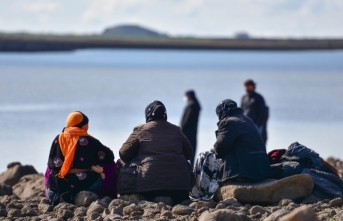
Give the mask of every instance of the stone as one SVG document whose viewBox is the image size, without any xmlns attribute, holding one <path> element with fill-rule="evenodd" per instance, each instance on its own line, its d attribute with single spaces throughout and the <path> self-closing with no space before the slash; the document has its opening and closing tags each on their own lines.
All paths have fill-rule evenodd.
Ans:
<svg viewBox="0 0 343 221">
<path fill-rule="evenodd" d="M 13 186 L 24 176 L 30 174 L 36 174 L 38 173 L 33 166 L 29 165 L 23 166 L 20 164 L 15 164 L 17 165 L 12 166 L 6 171 L 4 173 L 0 174 L 0 183 L 3 183 L 8 185 Z"/>
<path fill-rule="evenodd" d="M 60 219 L 66 220 L 70 218 L 73 218 L 74 217 L 74 213 L 72 211 L 64 209 L 59 209 L 61 210 L 58 210 L 57 214 L 57 218 L 62 218 Z"/>
<path fill-rule="evenodd" d="M 0 217 L 7 217 L 7 210 L 5 209 L 0 209 Z"/>
<path fill-rule="evenodd" d="M 69 219 L 67 220 L 74 221 L 84 221 L 84 219 L 85 218 L 81 217 L 76 216 L 76 217 L 71 218 L 73 219 Z"/>
<path fill-rule="evenodd" d="M 282 209 L 278 210 L 274 212 L 262 221 L 278 221 L 280 217 L 287 215 L 289 212 L 289 211 L 285 209 Z"/>
<path fill-rule="evenodd" d="M 162 202 L 166 205 L 172 206 L 173 205 L 173 201 L 172 201 L 171 197 L 161 196 L 156 197 L 154 198 L 154 202 L 157 203 Z"/>
<path fill-rule="evenodd" d="M 234 213 L 234 212 L 224 209 L 220 209 L 213 212 L 210 212 L 206 211 L 199 217 L 199 221 L 248 221 L 252 220 L 250 218 L 243 214 Z"/>
<path fill-rule="evenodd" d="M 51 221 L 65 221 L 63 219 L 59 218 L 52 218 L 47 220 Z"/>
<path fill-rule="evenodd" d="M 313 191 L 314 184 L 310 175 L 306 174 L 301 174 L 292 176 L 279 180 L 273 180 L 269 179 L 257 183 L 235 182 L 225 182 L 216 192 L 214 198 L 217 201 L 221 201 L 230 198 L 236 198 L 239 202 L 244 203 L 276 203 L 283 199 L 287 198 L 293 200 L 304 197 L 308 195 Z"/>
<path fill-rule="evenodd" d="M 129 195 L 120 195 L 120 199 L 124 200 L 125 201 L 131 202 L 134 201 L 138 201 L 145 200 L 144 197 L 140 196 L 142 195 L 136 194 L 131 194 Z"/>
<path fill-rule="evenodd" d="M 126 215 L 142 215 L 143 213 L 143 209 L 137 205 L 135 204 L 130 204 L 130 205 L 123 208 L 123 214 Z"/>
<path fill-rule="evenodd" d="M 63 202 L 64 203 L 59 203 L 58 205 L 54 207 L 53 211 L 58 211 L 62 209 L 67 210 L 74 211 L 72 210 L 76 209 L 76 206 L 72 204 Z"/>
<path fill-rule="evenodd" d="M 25 216 L 37 216 L 37 213 L 29 206 L 24 206 L 21 210 L 22 215 Z"/>
<path fill-rule="evenodd" d="M 81 217 L 86 216 L 87 212 L 87 208 L 82 206 L 78 207 L 74 210 L 74 216 L 79 216 Z"/>
<path fill-rule="evenodd" d="M 109 204 L 108 209 L 111 210 L 111 208 L 116 207 L 118 206 L 122 208 L 122 209 L 127 206 L 131 204 L 130 203 L 121 199 L 113 199 L 115 200 L 111 200 L 113 201 Z"/>
<path fill-rule="evenodd" d="M 101 217 L 99 213 L 97 212 L 95 212 L 88 215 L 88 220 L 95 220 L 99 218 L 100 217 Z"/>
<path fill-rule="evenodd" d="M 18 165 L 21 166 L 21 163 L 19 162 L 12 162 L 7 165 L 7 169 L 9 169 L 13 167 Z"/>
<path fill-rule="evenodd" d="M 103 205 L 107 208 L 112 201 L 113 200 L 109 197 L 105 197 L 101 199 L 100 198 L 99 203 Z"/>
<path fill-rule="evenodd" d="M 232 198 L 228 198 L 224 200 L 220 203 L 223 203 L 226 207 L 229 206 L 241 207 L 242 205 L 236 200 L 238 199 Z"/>
<path fill-rule="evenodd" d="M 226 207 L 226 205 L 222 203 L 218 203 L 216 207 L 214 208 L 217 209 L 225 209 Z"/>
<path fill-rule="evenodd" d="M 249 210 L 251 211 L 249 211 L 251 215 L 255 215 L 255 214 L 259 213 L 263 215 L 264 214 L 268 214 L 269 216 L 270 212 L 264 208 L 260 206 L 254 206 Z"/>
<path fill-rule="evenodd" d="M 91 214 L 97 212 L 95 213 L 101 214 L 105 209 L 106 208 L 102 206 L 104 205 L 102 205 L 97 201 L 96 201 L 92 203 L 89 207 L 86 214 L 87 214 L 88 217 Z"/>
<path fill-rule="evenodd" d="M 116 207 L 111 207 L 110 212 L 110 214 L 114 214 L 117 215 L 122 216 L 123 214 L 122 208 L 119 206 L 114 206 Z"/>
<path fill-rule="evenodd" d="M 6 208 L 9 212 L 10 209 L 22 209 L 23 207 L 23 205 L 16 202 L 10 202 L 12 203 L 8 203 L 6 207 Z"/>
<path fill-rule="evenodd" d="M 101 218 L 105 218 L 108 214 L 109 216 L 110 212 L 109 209 L 106 208 L 103 212 L 101 216 L 103 217 Z"/>
<path fill-rule="evenodd" d="M 181 205 L 177 205 L 173 207 L 172 212 L 173 214 L 180 215 L 189 215 L 193 212 L 194 212 L 196 211 L 192 208 L 188 206 Z"/>
<path fill-rule="evenodd" d="M 169 211 L 163 211 L 160 216 L 161 218 L 170 219 L 172 217 L 172 213 Z"/>
<path fill-rule="evenodd" d="M 43 197 L 45 196 L 45 184 L 44 186 L 45 179 L 43 174 L 29 174 L 31 175 L 26 175 L 20 178 L 20 179 L 17 184 L 16 183 L 13 187 L 13 194 L 20 198 L 21 199 L 28 199 L 34 197 L 34 196 Z"/>
<path fill-rule="evenodd" d="M 7 216 L 10 217 L 21 217 L 22 215 L 20 210 L 18 209 L 10 209 L 8 212 Z"/>
<path fill-rule="evenodd" d="M 161 212 L 157 209 L 151 208 L 144 208 L 144 210 L 143 217 L 150 218 L 156 217 L 154 216 L 157 214 Z"/>
<path fill-rule="evenodd" d="M 287 206 L 294 201 L 290 199 L 284 199 L 280 200 L 280 201 L 278 205 L 281 207 Z"/>
<path fill-rule="evenodd" d="M 111 214 L 107 215 L 104 219 L 104 221 L 108 221 L 121 220 L 121 216 L 120 216 L 116 214 Z"/>
<path fill-rule="evenodd" d="M 288 209 L 286 210 L 291 211 L 297 208 L 298 208 L 297 203 L 296 205 L 293 201 L 292 203 L 288 204 L 288 207 L 287 205 L 285 209 Z"/>
<path fill-rule="evenodd" d="M 38 209 L 41 213 L 45 214 L 45 213 L 53 211 L 53 206 L 51 205 L 41 203 L 38 205 Z"/>
<path fill-rule="evenodd" d="M 312 194 L 308 195 L 310 196 L 305 197 L 305 198 L 302 202 L 302 204 L 313 204 L 318 202 L 321 201 L 321 198 L 318 197 Z"/>
<path fill-rule="evenodd" d="M 343 200 L 340 198 L 336 198 L 334 199 L 329 202 L 329 206 L 332 207 L 341 207 L 343 204 Z"/>
<path fill-rule="evenodd" d="M 217 204 L 217 203 L 212 200 L 207 200 L 209 201 L 199 201 L 196 206 L 196 207 L 194 208 L 199 209 L 203 207 L 211 208 L 215 208 Z"/>
<path fill-rule="evenodd" d="M 8 195 L 12 195 L 13 194 L 13 190 L 11 186 L 6 184 L 0 184 L 0 196 Z"/>
<path fill-rule="evenodd" d="M 95 201 L 99 199 L 98 195 L 92 192 L 86 191 L 80 191 L 74 198 L 74 202 L 76 206 L 83 206 L 87 207 L 93 203 Z"/>
<path fill-rule="evenodd" d="M 48 199 L 44 197 L 45 198 L 43 198 L 40 200 L 40 204 L 50 204 L 50 203 L 49 199 Z"/>
<path fill-rule="evenodd" d="M 290 213 L 282 217 L 281 217 L 280 221 L 318 221 L 318 219 L 314 210 L 305 205 L 298 208 L 296 209 Z"/>
</svg>

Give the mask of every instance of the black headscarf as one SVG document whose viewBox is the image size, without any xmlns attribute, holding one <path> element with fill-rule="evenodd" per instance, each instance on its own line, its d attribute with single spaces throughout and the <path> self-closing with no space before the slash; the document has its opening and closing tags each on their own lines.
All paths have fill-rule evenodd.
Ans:
<svg viewBox="0 0 343 221">
<path fill-rule="evenodd" d="M 146 107 L 145 112 L 146 122 L 149 122 L 154 120 L 159 119 L 167 120 L 167 112 L 165 107 L 163 103 L 159 101 L 155 101 L 151 103 Z"/>
<path fill-rule="evenodd" d="M 220 120 L 226 117 L 231 115 L 232 113 L 238 111 L 236 112 L 243 113 L 242 109 L 238 107 L 237 108 L 237 103 L 235 101 L 228 99 L 226 99 L 219 103 L 219 104 L 216 108 L 216 114 L 218 115 L 219 119 Z"/>
</svg>

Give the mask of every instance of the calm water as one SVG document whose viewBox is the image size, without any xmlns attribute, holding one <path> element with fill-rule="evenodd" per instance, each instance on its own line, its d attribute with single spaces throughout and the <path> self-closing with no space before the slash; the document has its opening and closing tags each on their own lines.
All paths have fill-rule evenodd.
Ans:
<svg viewBox="0 0 343 221">
<path fill-rule="evenodd" d="M 69 53 L 0 54 L 0 121 L 2 125 L 0 129 L 0 148 L 1 152 L 0 171 L 4 171 L 8 162 L 19 161 L 25 164 L 33 164 L 40 172 L 44 171 L 51 142 L 64 126 L 66 117 L 71 111 L 80 110 L 90 117 L 90 133 L 112 149 L 118 159 L 118 150 L 136 125 L 144 123 L 144 110 L 147 104 L 156 99 L 163 101 L 167 107 L 169 120 L 175 124 L 179 124 L 184 105 L 183 94 L 188 88 L 196 90 L 203 109 L 201 113 L 198 141 L 200 151 L 209 150 L 215 141 L 214 133 L 217 121 L 214 111 L 217 104 L 225 98 L 231 98 L 239 103 L 244 92 L 243 81 L 249 77 L 258 82 L 257 90 L 262 93 L 270 107 L 271 115 L 268 127 L 269 132 L 268 149 L 287 148 L 293 141 L 298 141 L 319 152 L 323 157 L 334 156 L 343 158 L 342 138 L 343 120 L 343 51 L 314 52 L 258 52 L 246 51 L 242 52 L 190 51 L 108 50 L 86 50 Z"/>
</svg>

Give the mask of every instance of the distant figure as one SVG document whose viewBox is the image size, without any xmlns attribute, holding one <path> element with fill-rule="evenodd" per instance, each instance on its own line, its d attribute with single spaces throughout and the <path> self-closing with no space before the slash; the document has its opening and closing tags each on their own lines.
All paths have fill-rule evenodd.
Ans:
<svg viewBox="0 0 343 221">
<path fill-rule="evenodd" d="M 194 165 L 194 160 L 196 152 L 197 144 L 197 132 L 199 115 L 201 108 L 194 91 L 190 90 L 185 93 L 185 96 L 187 100 L 187 105 L 184 111 L 184 112 L 181 123 L 181 130 L 183 133 L 187 138 L 191 144 L 193 148 L 193 155 L 191 160 L 191 164 Z"/>
<path fill-rule="evenodd" d="M 265 144 L 267 140 L 267 123 L 269 112 L 268 108 L 265 103 L 264 99 L 260 94 L 256 93 L 255 88 L 256 90 L 256 84 L 253 80 L 249 79 L 244 84 L 247 94 L 242 97 L 241 106 L 242 109 L 244 114 L 249 117 L 253 121 L 262 137 L 262 138 Z"/>
<path fill-rule="evenodd" d="M 175 205 L 180 203 L 185 200 L 189 199 L 189 191 L 191 190 L 192 172 L 191 166 L 186 160 L 190 160 L 193 154 L 191 145 L 180 129 L 180 128 L 168 122 L 166 109 L 162 102 L 158 101 L 154 101 L 147 106 L 145 112 L 146 124 L 140 125 L 135 127 L 132 133 L 119 151 L 120 157 L 125 163 L 120 173 L 118 183 L 120 195 L 135 194 L 139 194 L 144 197 L 146 201 L 153 201 L 157 197 L 171 197 Z"/>
<path fill-rule="evenodd" d="M 215 110 L 219 120 L 216 135 L 216 141 L 213 148 L 209 151 L 200 153 L 196 161 L 194 168 L 196 175 L 196 184 L 192 190 L 191 197 L 200 200 L 206 200 L 211 199 L 219 186 L 226 181 L 239 181 L 254 182 L 265 179 L 269 177 L 270 169 L 269 159 L 266 152 L 266 148 L 258 131 L 251 119 L 244 115 L 242 109 L 237 106 L 235 101 L 227 99 L 219 103 Z"/>
<path fill-rule="evenodd" d="M 114 155 L 112 151 L 98 140 L 88 134 L 88 117 L 80 111 L 70 113 L 66 121 L 66 126 L 61 133 L 54 140 L 51 147 L 48 162 L 47 185 L 46 194 L 52 205 L 56 205 L 62 202 L 73 203 L 73 197 L 79 192 L 85 190 L 99 194 L 104 188 L 104 184 L 109 182 L 112 189 L 116 187 L 115 179 L 114 175 L 115 171 Z M 108 176 L 104 175 L 108 172 L 103 165 L 110 165 Z M 116 197 L 116 191 L 113 197 Z M 113 180 L 105 180 L 109 178 Z"/>
</svg>

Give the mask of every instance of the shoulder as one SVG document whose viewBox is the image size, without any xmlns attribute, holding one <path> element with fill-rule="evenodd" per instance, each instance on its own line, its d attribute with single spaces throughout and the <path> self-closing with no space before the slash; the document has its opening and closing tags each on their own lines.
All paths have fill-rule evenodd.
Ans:
<svg viewBox="0 0 343 221">
<path fill-rule="evenodd" d="M 260 94 L 255 92 L 255 97 L 261 100 L 264 100 L 263 96 Z"/>
<path fill-rule="evenodd" d="M 133 131 L 137 131 L 142 130 L 144 126 L 150 124 L 148 123 L 146 124 L 141 124 L 134 127 Z"/>
</svg>

